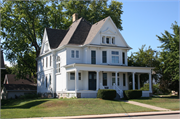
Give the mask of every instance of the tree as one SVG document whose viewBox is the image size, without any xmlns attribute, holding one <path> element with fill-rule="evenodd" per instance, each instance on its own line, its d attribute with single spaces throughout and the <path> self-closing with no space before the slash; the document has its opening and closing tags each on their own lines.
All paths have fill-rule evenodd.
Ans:
<svg viewBox="0 0 180 119">
<path fill-rule="evenodd" d="M 5 52 L 6 58 L 11 62 L 15 62 L 17 65 L 17 70 L 16 75 L 20 78 L 25 78 L 26 75 L 32 76 L 36 77 L 37 67 L 37 63 L 34 59 L 39 56 L 44 30 L 47 27 L 59 29 L 67 29 L 72 22 L 72 17 L 71 19 L 72 14 L 77 13 L 79 14 L 79 17 L 83 17 L 89 21 L 93 24 L 98 21 L 108 16 L 111 16 L 116 25 L 119 30 L 122 30 L 121 22 L 122 6 L 121 2 L 112 1 L 108 6 L 106 1 L 76 1 L 70 0 L 72 1 L 62 1 L 64 2 L 58 1 L 5 1 L 2 5 L 0 12 L 1 12 L 1 28 L 2 26 L 1 32 L 4 42 L 2 43 L 2 47 Z"/>
<path fill-rule="evenodd" d="M 179 31 L 180 27 L 176 24 L 178 23 L 176 21 L 174 25 L 173 23 L 171 29 L 173 29 L 173 33 L 169 33 L 168 31 L 165 31 L 165 34 L 161 33 L 162 35 L 161 37 L 157 35 L 158 39 L 162 44 L 159 48 L 162 48 L 162 52 L 160 54 L 159 61 L 162 63 L 158 66 L 159 72 L 161 74 L 160 81 L 166 83 L 161 83 L 162 87 L 164 87 L 166 90 L 169 86 L 169 84 L 173 83 L 172 85 L 176 85 L 174 83 L 177 83 L 176 79 L 177 80 L 179 81 Z"/>
<path fill-rule="evenodd" d="M 149 67 L 154 67 L 158 66 L 160 62 L 159 63 L 158 58 L 159 52 L 157 52 L 154 50 L 149 46 L 147 50 L 147 47 L 145 50 L 145 46 L 147 45 L 142 45 L 142 47 L 138 49 L 140 50 L 137 52 L 131 53 L 131 55 L 132 56 L 128 57 L 128 65 L 130 66 L 134 66 Z M 143 86 L 144 82 L 145 82 L 149 79 L 149 75 L 147 74 L 141 74 L 140 77 L 141 80 L 140 81 L 141 86 Z M 152 75 L 152 79 L 155 78 L 153 79 L 158 80 L 158 76 L 157 73 Z M 131 78 L 133 77 L 131 76 L 130 75 L 130 80 L 132 80 Z M 155 69 L 152 69 L 156 71 L 156 67 Z M 136 84 L 138 84 L 137 82 Z M 137 85 L 136 86 L 137 88 Z"/>
</svg>

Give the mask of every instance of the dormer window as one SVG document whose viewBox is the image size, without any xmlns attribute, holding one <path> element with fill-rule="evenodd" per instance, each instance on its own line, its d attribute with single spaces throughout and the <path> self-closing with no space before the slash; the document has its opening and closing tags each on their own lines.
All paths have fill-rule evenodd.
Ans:
<svg viewBox="0 0 180 119">
<path fill-rule="evenodd" d="M 109 37 L 106 37 L 106 43 L 109 44 Z"/>
<path fill-rule="evenodd" d="M 115 44 L 115 37 L 113 37 L 112 40 L 112 44 Z"/>
<path fill-rule="evenodd" d="M 102 44 L 115 44 L 115 37 L 109 36 L 102 36 Z"/>
<path fill-rule="evenodd" d="M 102 39 L 102 43 L 105 43 L 105 36 L 103 36 Z"/>
</svg>

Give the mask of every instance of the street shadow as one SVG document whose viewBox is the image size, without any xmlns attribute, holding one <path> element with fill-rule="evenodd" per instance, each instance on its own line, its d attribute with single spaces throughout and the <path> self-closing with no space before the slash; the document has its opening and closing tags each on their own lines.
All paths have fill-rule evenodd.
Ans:
<svg viewBox="0 0 180 119">
<path fill-rule="evenodd" d="M 1 109 L 15 109 L 19 108 L 24 109 L 28 109 L 35 106 L 39 105 L 45 102 L 48 102 L 44 100 L 45 101 L 35 101 L 27 103 L 23 105 L 17 106 L 2 106 Z"/>
</svg>

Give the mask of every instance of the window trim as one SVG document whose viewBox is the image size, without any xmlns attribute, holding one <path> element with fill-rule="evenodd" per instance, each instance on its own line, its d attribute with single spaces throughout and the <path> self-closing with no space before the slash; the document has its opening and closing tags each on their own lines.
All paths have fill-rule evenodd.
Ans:
<svg viewBox="0 0 180 119">
<path fill-rule="evenodd" d="M 119 53 L 119 51 L 111 51 L 111 63 L 114 64 L 119 64 L 120 63 L 119 59 L 120 61 L 119 57 L 120 58 Z M 113 56 L 114 56 L 118 57 L 118 62 L 119 63 L 113 62 Z M 119 54 L 113 54 L 113 52 L 117 52 Z"/>
<path fill-rule="evenodd" d="M 126 75 L 127 74 L 123 73 L 123 86 L 126 86 Z"/>
<path fill-rule="evenodd" d="M 75 59 L 80 59 L 80 51 L 79 50 L 71 50 L 71 54 L 70 58 Z M 72 57 L 72 51 L 74 52 L 74 57 Z M 78 53 L 78 58 L 77 55 L 77 51 Z"/>
<path fill-rule="evenodd" d="M 75 72 L 70 72 L 70 80 L 75 80 Z M 74 78 L 72 79 L 71 75 L 74 75 Z"/>
<path fill-rule="evenodd" d="M 107 62 L 107 51 L 102 51 L 102 63 L 108 63 Z M 104 61 L 104 57 L 103 52 L 105 52 L 106 56 L 105 62 Z"/>
<path fill-rule="evenodd" d="M 125 61 L 125 52 L 122 52 L 122 64 L 126 64 Z M 124 54 L 124 55 L 123 56 L 123 54 Z"/>
</svg>

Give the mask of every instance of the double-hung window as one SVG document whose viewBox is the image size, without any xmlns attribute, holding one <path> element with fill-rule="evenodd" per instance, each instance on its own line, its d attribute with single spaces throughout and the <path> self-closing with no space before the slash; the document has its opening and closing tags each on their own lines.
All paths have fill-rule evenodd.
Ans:
<svg viewBox="0 0 180 119">
<path fill-rule="evenodd" d="M 70 80 L 75 80 L 75 73 L 70 73 Z"/>
<path fill-rule="evenodd" d="M 56 67 L 56 73 L 60 73 L 60 56 L 57 56 Z"/>
<path fill-rule="evenodd" d="M 96 64 L 96 51 L 91 51 L 91 64 Z"/>
<path fill-rule="evenodd" d="M 107 52 L 106 51 L 102 51 L 102 63 L 107 63 Z"/>
<path fill-rule="evenodd" d="M 113 51 L 111 52 L 112 58 L 112 63 L 117 63 L 115 64 L 119 63 L 119 52 L 117 51 Z"/>
<path fill-rule="evenodd" d="M 125 54 L 126 53 L 122 52 L 122 59 L 124 65 L 125 63 Z"/>
<path fill-rule="evenodd" d="M 71 58 L 79 58 L 79 50 L 71 50 Z"/>
<path fill-rule="evenodd" d="M 50 57 L 50 68 L 51 66 L 51 55 Z"/>
<path fill-rule="evenodd" d="M 107 73 L 103 73 L 103 86 L 107 86 Z"/>
<path fill-rule="evenodd" d="M 112 86 L 115 82 L 115 77 L 116 79 L 115 74 L 115 73 L 112 73 Z M 117 73 L 117 79 L 118 83 L 117 81 L 119 87 L 119 73 Z"/>
<path fill-rule="evenodd" d="M 110 39 L 111 38 L 107 37 L 106 38 L 106 43 L 109 44 L 110 42 L 109 38 Z"/>
<path fill-rule="evenodd" d="M 48 57 L 46 57 L 46 69 L 48 66 Z"/>
</svg>

